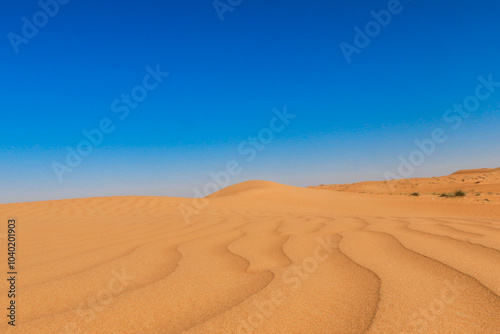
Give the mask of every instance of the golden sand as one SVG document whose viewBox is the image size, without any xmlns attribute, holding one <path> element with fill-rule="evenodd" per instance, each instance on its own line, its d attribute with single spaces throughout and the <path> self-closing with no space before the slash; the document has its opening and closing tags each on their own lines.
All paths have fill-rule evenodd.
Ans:
<svg viewBox="0 0 500 334">
<path fill-rule="evenodd" d="M 152 197 L 123 197 L 93 198 L 0 205 L 0 220 L 17 217 L 18 269 L 17 327 L 8 326 L 5 315 L 0 325 L 0 333 L 346 333 L 500 333 L 500 204 L 492 193 L 500 193 L 495 172 L 481 170 L 446 177 L 397 181 L 399 190 L 391 191 L 384 182 L 341 186 L 322 186 L 337 191 L 292 187 L 264 181 L 250 181 L 226 188 L 208 197 L 204 207 L 186 221 L 179 210 L 181 204 L 193 206 L 193 199 Z M 431 193 L 454 190 L 458 187 L 483 193 L 477 197 L 470 192 L 465 198 L 441 198 Z M 7 282 L 2 281 L 0 303 L 7 306 Z M 407 196 L 412 191 L 426 192 L 419 197 Z M 4 234 L 1 249 L 6 249 Z"/>
</svg>

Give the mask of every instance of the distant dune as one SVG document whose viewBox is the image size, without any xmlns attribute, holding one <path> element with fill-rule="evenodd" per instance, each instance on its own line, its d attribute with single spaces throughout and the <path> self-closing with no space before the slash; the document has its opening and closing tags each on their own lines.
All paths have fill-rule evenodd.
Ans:
<svg viewBox="0 0 500 334">
<path fill-rule="evenodd" d="M 465 171 L 442 177 L 392 181 L 392 191 L 386 182 L 366 182 L 355 184 L 300 188 L 264 181 L 250 181 L 228 187 L 201 200 L 155 197 L 108 197 L 0 205 L 0 218 L 6 222 L 9 217 L 16 217 L 18 224 L 19 319 L 15 330 L 1 321 L 0 333 L 309 333 L 500 333 L 500 204 L 497 197 L 500 192 L 498 169 Z M 460 189 L 467 192 L 464 198 L 442 198 L 432 194 Z M 201 202 L 188 222 L 183 219 L 180 209 Z M 2 279 L 0 303 L 6 305 L 7 282 Z M 408 196 L 412 192 L 421 192 L 422 196 Z M 1 247 L 7 250 L 4 235 Z"/>
<path fill-rule="evenodd" d="M 375 194 L 408 195 L 419 193 L 420 196 L 438 199 L 441 194 L 446 193 L 452 193 L 456 191 L 461 190 L 467 193 L 465 197 L 459 200 L 465 202 L 500 203 L 500 168 L 485 168 L 481 169 L 460 170 L 448 176 L 424 178 L 418 178 L 384 181 L 369 181 L 350 184 L 330 185 L 324 185 L 309 187 L 316 189 Z"/>
<path fill-rule="evenodd" d="M 494 168 L 484 168 L 480 169 L 476 169 L 460 170 L 452 174 L 452 175 L 457 174 L 474 174 L 493 173 L 500 173 L 500 168 L 492 169 Z"/>
</svg>

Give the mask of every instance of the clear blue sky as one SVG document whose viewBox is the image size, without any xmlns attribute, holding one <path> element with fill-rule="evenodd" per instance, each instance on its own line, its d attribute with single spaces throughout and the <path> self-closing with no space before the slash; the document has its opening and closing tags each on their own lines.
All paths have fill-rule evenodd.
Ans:
<svg viewBox="0 0 500 334">
<path fill-rule="evenodd" d="M 211 180 L 208 172 L 224 170 L 229 160 L 240 162 L 241 172 L 230 179 L 231 183 L 254 179 L 262 179 L 300 186 L 382 179 L 386 171 L 397 171 L 400 156 L 407 157 L 416 149 L 415 140 L 429 138 L 434 129 L 442 128 L 448 137 L 411 175 L 418 176 L 446 174 L 456 169 L 500 166 L 500 86 L 456 129 L 442 119 L 446 110 L 475 93 L 479 75 L 500 82 L 500 45 L 498 41 L 500 2 L 474 0 L 455 2 L 422 0 L 402 1 L 391 21 L 347 62 L 339 45 L 344 42 L 354 46 L 355 26 L 362 30 L 374 19 L 370 12 L 388 9 L 388 1 L 243 1 L 224 13 L 222 22 L 211 1 L 180 1 L 160 0 L 138 1 L 72 1 L 60 5 L 54 17 L 38 13 L 42 9 L 37 1 L 9 1 L 2 4 L 0 26 L 3 33 L 1 42 L 0 157 L 0 203 L 109 195 L 152 195 L 193 197 L 193 187 L 201 188 Z M 114 128 L 71 173 L 64 173 L 61 183 L 54 171 L 53 162 L 64 164 L 68 147 L 75 148 L 85 138 L 81 131 L 95 129 L 103 119 L 111 119 Z M 274 117 L 273 109 L 283 110 L 284 106 L 295 118 L 249 162 L 237 149 L 250 136 L 256 136 Z M 143 83 L 149 65 L 153 70 L 157 67 L 170 74 L 121 121 L 111 104 Z M 34 16 L 40 26 L 36 34 L 24 25 L 33 23 Z"/>
</svg>

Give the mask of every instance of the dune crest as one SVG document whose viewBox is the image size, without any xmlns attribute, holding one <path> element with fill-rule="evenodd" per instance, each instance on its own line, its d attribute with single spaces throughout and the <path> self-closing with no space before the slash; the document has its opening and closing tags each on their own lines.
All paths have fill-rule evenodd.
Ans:
<svg viewBox="0 0 500 334">
<path fill-rule="evenodd" d="M 480 169 L 470 169 L 460 170 L 451 174 L 451 175 L 462 174 L 471 174 L 490 173 L 496 173 L 500 172 L 500 168 L 482 168 Z"/>
<path fill-rule="evenodd" d="M 269 181 L 255 180 L 243 182 L 233 185 L 227 187 L 207 196 L 209 198 L 216 198 L 241 195 L 243 193 L 253 191 L 253 192 L 257 191 L 280 190 L 284 189 L 289 186 Z"/>
</svg>

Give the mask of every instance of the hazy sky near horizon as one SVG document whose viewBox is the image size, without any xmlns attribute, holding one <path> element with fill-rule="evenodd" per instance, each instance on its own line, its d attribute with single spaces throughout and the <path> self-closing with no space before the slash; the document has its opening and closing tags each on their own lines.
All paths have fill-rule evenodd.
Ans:
<svg viewBox="0 0 500 334">
<path fill-rule="evenodd" d="M 438 128 L 447 139 L 435 144 L 435 153 L 425 154 L 421 164 L 412 165 L 411 177 L 444 175 L 463 168 L 500 167 L 500 45 L 498 41 L 500 3 L 489 1 L 468 1 L 452 2 L 423 0 L 389 1 L 235 1 L 220 0 L 216 9 L 213 1 L 69 1 L 41 0 L 3 3 L 0 24 L 3 35 L 0 50 L 2 55 L 0 92 L 0 203 L 114 195 L 144 195 L 192 197 L 212 179 L 209 173 L 223 171 L 230 160 L 239 164 L 240 171 L 229 179 L 231 184 L 258 178 L 298 186 L 384 179 L 387 170 L 397 175 L 401 157 L 408 161 L 418 156 L 416 141 L 429 140 Z M 82 143 L 87 139 L 83 132 L 99 128 L 104 121 L 106 131 L 89 147 Z M 87 154 L 72 167 L 67 163 L 68 149 L 77 150 L 79 144 Z M 468 117 L 448 109 L 469 102 Z M 347 59 L 340 44 L 349 49 Z M 292 116 L 282 121 L 284 110 Z M 390 20 L 383 14 L 392 9 Z M 255 147 L 248 139 L 257 137 Z M 42 6 L 53 15 L 43 14 Z"/>
</svg>

